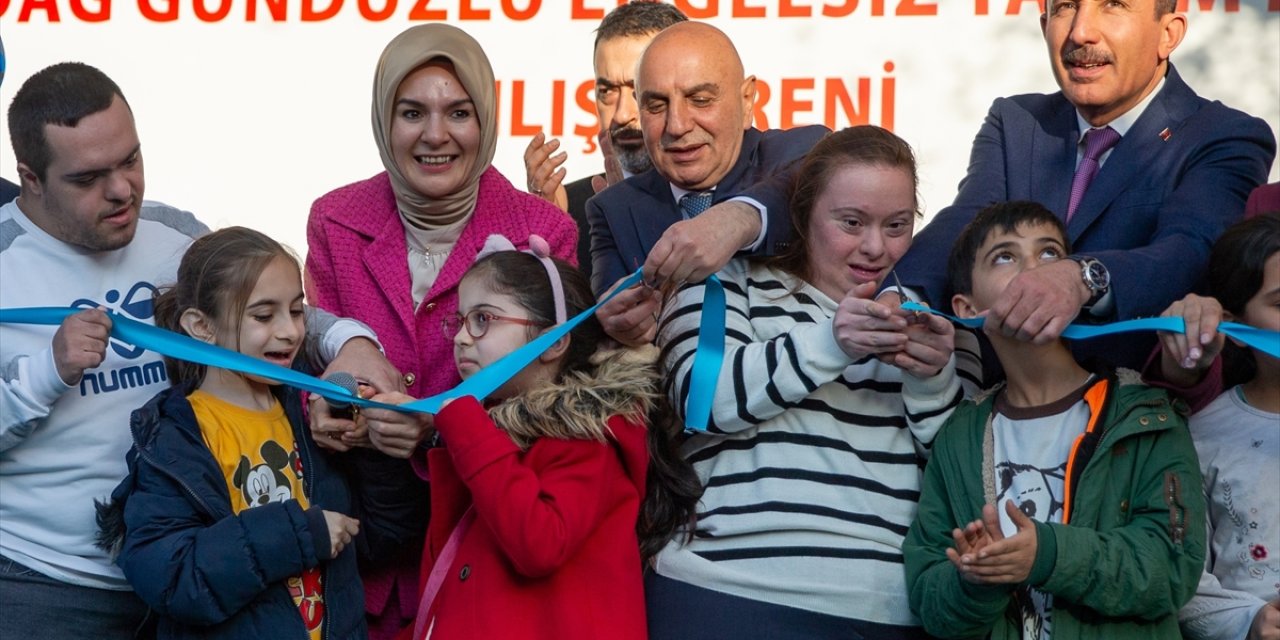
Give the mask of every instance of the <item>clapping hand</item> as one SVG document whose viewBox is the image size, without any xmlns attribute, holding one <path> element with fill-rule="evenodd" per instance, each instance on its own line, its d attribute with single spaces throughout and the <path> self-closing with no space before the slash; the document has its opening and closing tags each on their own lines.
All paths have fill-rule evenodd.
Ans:
<svg viewBox="0 0 1280 640">
<path fill-rule="evenodd" d="M 983 520 L 979 519 L 969 523 L 963 528 L 956 528 L 951 532 L 955 546 L 946 550 L 947 557 L 963 578 L 971 582 L 976 582 L 976 579 L 969 575 L 967 562 L 971 562 L 978 551 L 989 545 L 993 540 L 986 528 Z"/>
<path fill-rule="evenodd" d="M 523 155 L 527 176 L 528 189 L 530 193 L 556 205 L 562 211 L 568 211 L 567 193 L 563 183 L 568 171 L 562 166 L 567 159 L 567 152 L 554 153 L 560 148 L 560 141 L 553 138 L 549 140 L 540 131 L 532 138 Z"/>
<path fill-rule="evenodd" d="M 1019 585 L 1028 579 L 1037 552 L 1037 530 L 1034 522 L 1010 500 L 1005 502 L 1005 509 L 1017 530 L 1013 536 L 1005 537 L 1001 529 L 995 505 L 988 504 L 983 507 L 983 532 L 973 536 L 970 553 L 958 553 L 958 570 L 962 578 L 973 583 Z M 951 558 L 953 551 L 949 549 L 947 557 Z"/>
<path fill-rule="evenodd" d="M 598 142 L 604 161 L 605 172 L 603 177 L 597 175 L 592 177 L 591 182 L 594 193 L 599 193 L 608 187 L 622 181 L 625 177 L 622 170 L 621 165 L 613 148 L 607 129 L 602 128 L 597 137 Z"/>
</svg>

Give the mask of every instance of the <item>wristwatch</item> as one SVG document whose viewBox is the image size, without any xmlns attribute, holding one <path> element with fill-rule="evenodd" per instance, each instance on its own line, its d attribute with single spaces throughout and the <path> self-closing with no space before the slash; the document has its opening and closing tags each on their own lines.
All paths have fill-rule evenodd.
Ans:
<svg viewBox="0 0 1280 640">
<path fill-rule="evenodd" d="M 1110 284 L 1110 274 L 1105 265 L 1097 259 L 1085 256 L 1069 256 L 1070 259 L 1075 261 L 1081 266 L 1082 280 L 1091 293 L 1091 297 L 1082 307 L 1086 309 L 1090 308 L 1105 296 L 1109 290 Z"/>
</svg>

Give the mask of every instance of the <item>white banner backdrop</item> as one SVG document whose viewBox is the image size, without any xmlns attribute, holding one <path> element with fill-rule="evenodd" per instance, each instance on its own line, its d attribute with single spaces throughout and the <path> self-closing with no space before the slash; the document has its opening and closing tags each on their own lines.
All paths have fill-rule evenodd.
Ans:
<svg viewBox="0 0 1280 640">
<path fill-rule="evenodd" d="M 539 129 L 560 138 L 569 152 L 569 181 L 598 171 L 591 66 L 594 28 L 617 0 L 0 0 L 0 33 L 8 59 L 0 96 L 5 114 L 15 89 L 34 72 L 58 61 L 77 60 L 96 65 L 118 82 L 134 109 L 144 150 L 148 198 L 190 210 L 214 228 L 236 224 L 255 227 L 305 252 L 305 223 L 311 202 L 327 191 L 381 171 L 369 120 L 372 73 L 382 47 L 401 30 L 422 20 L 447 20 L 472 33 L 489 52 L 499 83 L 501 132 L 495 164 L 517 186 L 524 187 L 523 148 Z M 950 202 L 966 167 L 970 144 L 992 100 L 1002 95 L 1056 91 L 1039 27 L 1040 5 L 1034 0 L 677 0 L 686 14 L 722 27 L 737 44 L 747 70 L 763 82 L 756 125 L 774 127 L 821 123 L 834 127 L 867 122 L 892 128 L 916 148 L 921 164 L 921 189 L 927 216 Z M 1265 118 L 1274 131 L 1280 128 L 1280 0 L 1180 0 L 1191 27 L 1172 59 L 1197 93 Z M 0 176 L 17 181 L 6 124 L 1 124 Z"/>
</svg>

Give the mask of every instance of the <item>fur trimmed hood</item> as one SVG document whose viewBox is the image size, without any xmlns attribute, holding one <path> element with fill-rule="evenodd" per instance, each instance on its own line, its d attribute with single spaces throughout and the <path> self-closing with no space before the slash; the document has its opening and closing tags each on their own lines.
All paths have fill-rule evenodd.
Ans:
<svg viewBox="0 0 1280 640">
<path fill-rule="evenodd" d="M 659 382 L 660 376 L 657 366 L 658 348 L 649 345 L 638 348 L 624 348 L 599 351 L 592 358 L 593 370 L 574 372 L 566 375 L 556 384 L 543 387 L 496 405 L 487 411 L 495 423 L 504 429 L 521 449 L 526 449 L 539 437 L 607 441 L 609 437 L 607 422 L 612 416 L 623 415 L 641 424 L 660 397 Z"/>
</svg>

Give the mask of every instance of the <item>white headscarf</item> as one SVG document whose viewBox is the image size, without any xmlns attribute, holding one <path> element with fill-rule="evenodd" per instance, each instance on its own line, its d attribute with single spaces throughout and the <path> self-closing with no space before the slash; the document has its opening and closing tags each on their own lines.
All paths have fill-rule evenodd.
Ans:
<svg viewBox="0 0 1280 640">
<path fill-rule="evenodd" d="M 373 85 L 372 116 L 373 131 L 383 164 L 389 174 L 400 214 L 407 222 L 422 228 L 437 228 L 455 223 L 471 214 L 475 205 L 480 177 L 491 164 L 496 150 L 497 130 L 495 81 L 491 65 L 479 43 L 466 32 L 446 24 L 432 23 L 411 27 L 394 38 L 383 51 L 378 64 Z M 437 199 L 430 199 L 413 189 L 399 168 L 392 154 L 390 138 L 396 94 L 404 78 L 423 65 L 435 59 L 444 59 L 452 64 L 456 75 L 475 106 L 480 128 L 480 144 L 477 157 L 463 186 L 459 191 Z"/>
</svg>

